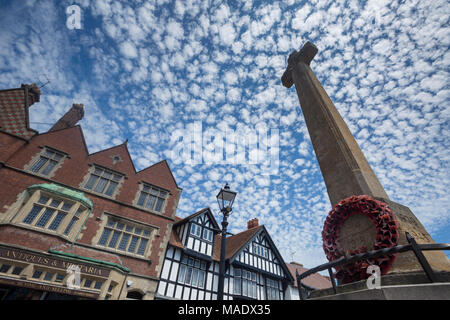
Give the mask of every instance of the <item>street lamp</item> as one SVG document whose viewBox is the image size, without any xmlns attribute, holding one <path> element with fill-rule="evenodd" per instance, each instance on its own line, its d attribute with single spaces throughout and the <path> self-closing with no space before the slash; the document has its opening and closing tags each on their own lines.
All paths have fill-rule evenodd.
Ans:
<svg viewBox="0 0 450 320">
<path fill-rule="evenodd" d="M 227 182 L 223 190 L 222 188 L 216 197 L 221 211 L 223 215 L 222 226 L 221 250 L 220 259 L 219 272 L 218 295 L 218 300 L 223 300 L 224 289 L 225 267 L 225 256 L 226 244 L 227 224 L 228 226 L 227 217 L 231 214 L 232 208 L 233 203 L 237 193 L 230 190 L 228 183 Z"/>
</svg>

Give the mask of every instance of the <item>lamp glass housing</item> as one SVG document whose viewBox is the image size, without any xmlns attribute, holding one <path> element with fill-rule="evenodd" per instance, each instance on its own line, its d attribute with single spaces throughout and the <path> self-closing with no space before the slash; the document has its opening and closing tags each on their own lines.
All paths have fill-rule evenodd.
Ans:
<svg viewBox="0 0 450 320">
<path fill-rule="evenodd" d="M 231 191 L 227 183 L 226 186 L 220 190 L 220 191 L 216 197 L 219 205 L 220 210 L 222 211 L 226 209 L 229 212 L 231 212 L 232 206 L 237 193 L 233 191 Z"/>
</svg>

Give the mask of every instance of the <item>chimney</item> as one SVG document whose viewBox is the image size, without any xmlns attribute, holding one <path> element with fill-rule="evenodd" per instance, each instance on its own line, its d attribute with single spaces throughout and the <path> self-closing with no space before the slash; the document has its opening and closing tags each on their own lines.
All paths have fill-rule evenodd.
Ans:
<svg viewBox="0 0 450 320">
<path fill-rule="evenodd" d="M 22 83 L 21 88 L 25 90 L 25 94 L 27 107 L 29 107 L 35 103 L 40 101 L 41 90 L 37 87 L 35 83 L 30 84 L 32 85 L 27 84 L 23 84 Z"/>
<path fill-rule="evenodd" d="M 249 220 L 247 224 L 248 229 L 250 229 L 258 226 L 259 224 L 258 219 L 256 218 Z"/>
<path fill-rule="evenodd" d="M 84 114 L 84 105 L 82 104 L 73 104 L 73 105 L 69 111 L 55 123 L 55 125 L 48 131 L 54 131 L 69 128 L 75 126 L 77 122 L 83 118 Z"/>
</svg>

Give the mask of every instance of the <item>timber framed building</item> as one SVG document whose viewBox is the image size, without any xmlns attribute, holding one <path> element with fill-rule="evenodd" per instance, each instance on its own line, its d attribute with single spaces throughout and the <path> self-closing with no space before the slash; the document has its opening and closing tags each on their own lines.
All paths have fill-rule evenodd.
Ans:
<svg viewBox="0 0 450 320">
<path fill-rule="evenodd" d="M 167 250 L 155 299 L 210 300 L 217 300 L 221 236 L 219 227 L 210 209 L 206 208 L 183 219 L 179 219 L 174 225 Z M 257 218 L 248 221 L 248 229 L 237 234 L 227 237 L 226 248 L 226 272 L 224 284 L 224 300 L 286 300 L 286 291 L 294 280 L 282 257 L 278 251 L 264 225 L 259 225 Z"/>
</svg>

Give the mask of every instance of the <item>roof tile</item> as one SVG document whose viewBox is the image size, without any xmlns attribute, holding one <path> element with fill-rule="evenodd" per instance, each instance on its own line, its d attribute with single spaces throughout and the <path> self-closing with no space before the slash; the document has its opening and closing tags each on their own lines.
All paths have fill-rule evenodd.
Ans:
<svg viewBox="0 0 450 320">
<path fill-rule="evenodd" d="M 332 284 L 329 278 L 321 275 L 318 273 L 316 273 L 309 276 L 304 279 L 302 279 L 302 283 L 303 283 L 310 287 L 317 289 L 323 289 L 328 288 L 332 286 Z M 307 271 L 308 269 L 301 266 L 295 263 L 286 263 L 287 266 L 293 278 L 296 279 L 296 269 L 300 275 L 301 274 Z M 295 279 L 294 283 L 294 286 L 297 287 L 297 281 Z"/>
</svg>

